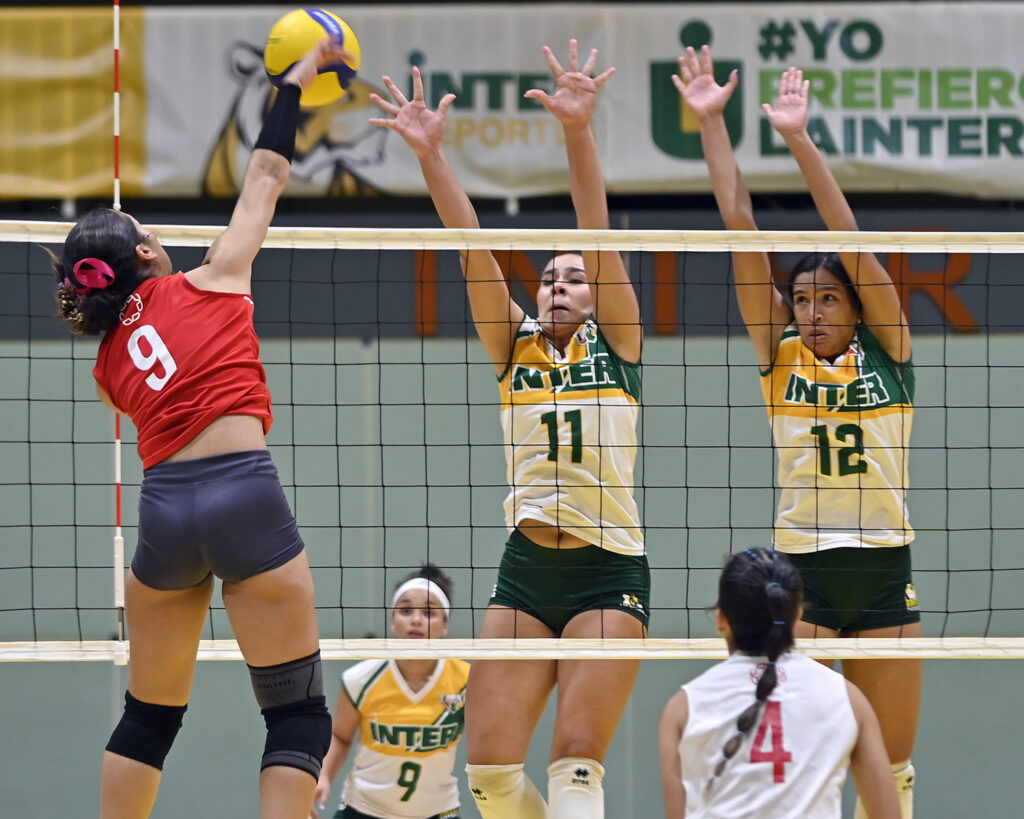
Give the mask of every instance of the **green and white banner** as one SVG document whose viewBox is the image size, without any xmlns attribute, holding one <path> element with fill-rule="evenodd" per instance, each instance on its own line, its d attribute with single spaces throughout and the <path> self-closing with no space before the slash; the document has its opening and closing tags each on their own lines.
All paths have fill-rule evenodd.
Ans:
<svg viewBox="0 0 1024 819">
<path fill-rule="evenodd" d="M 618 72 L 602 90 L 595 125 L 609 190 L 621 193 L 708 191 L 696 121 L 683 107 L 671 80 L 682 48 L 710 43 L 721 78 L 738 68 L 741 82 L 726 113 L 741 168 L 753 190 L 802 190 L 797 168 L 763 118 L 760 103 L 773 100 L 778 76 L 788 65 L 800 66 L 811 83 L 811 131 L 847 191 L 927 191 L 995 197 L 1019 196 L 1024 187 L 1024 51 L 1017 40 L 1024 29 L 1024 5 L 997 2 L 852 4 L 767 2 L 753 4 L 435 5 L 327 7 L 348 21 L 361 43 L 362 67 L 349 95 L 334 105 L 309 111 L 302 124 L 290 193 L 313 195 L 415 194 L 425 192 L 415 157 L 396 135 L 366 123 L 377 112 L 367 98 L 372 90 L 384 95 L 383 73 L 408 89 L 412 64 L 421 67 L 431 103 L 450 91 L 458 95 L 449 117 L 447 153 L 467 190 L 474 196 L 510 197 L 566 192 L 568 176 L 557 122 L 523 92 L 554 85 L 540 47 L 547 44 L 564 57 L 570 37 L 600 52 L 598 70 L 614 65 Z M 262 66 L 262 47 L 272 23 L 291 6 L 148 8 L 131 30 L 142 33 L 122 42 L 123 64 L 142 70 L 146 98 L 131 109 L 146 121 L 127 123 L 129 133 L 140 134 L 145 146 L 123 146 L 142 159 L 127 182 L 135 190 L 157 196 L 234 195 L 271 91 Z M 79 124 L 53 118 L 48 127 L 73 129 Z M 11 159 L 19 169 L 35 166 Z"/>
</svg>

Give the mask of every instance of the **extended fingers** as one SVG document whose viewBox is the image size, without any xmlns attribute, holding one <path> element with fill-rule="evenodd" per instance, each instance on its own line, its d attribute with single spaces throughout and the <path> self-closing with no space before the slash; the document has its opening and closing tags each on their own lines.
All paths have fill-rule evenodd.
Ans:
<svg viewBox="0 0 1024 819">
<path fill-rule="evenodd" d="M 569 57 L 569 72 L 575 72 L 579 71 L 578 50 L 578 41 L 574 38 L 569 41 L 568 59 Z"/>
<path fill-rule="evenodd" d="M 437 108 L 437 114 L 442 117 L 446 117 L 449 108 L 456 98 L 455 93 L 448 93 L 440 101 Z"/>
<path fill-rule="evenodd" d="M 678 76 L 683 84 L 683 85 L 687 85 L 693 81 L 693 73 L 690 67 L 688 56 L 684 55 L 678 58 L 679 72 Z"/>
<path fill-rule="evenodd" d="M 700 72 L 713 77 L 713 62 L 709 46 L 704 44 L 701 48 L 700 59 Z"/>
<path fill-rule="evenodd" d="M 613 76 L 616 71 L 615 67 L 609 67 L 609 68 L 596 77 L 593 78 L 595 85 L 599 88 L 609 79 Z"/>
<path fill-rule="evenodd" d="M 700 61 L 695 50 L 691 47 L 687 47 L 684 55 L 680 59 L 680 65 L 684 72 L 683 78 L 687 83 L 691 82 L 702 73 L 702 69 Z"/>
<path fill-rule="evenodd" d="M 377 106 L 390 116 L 394 117 L 398 114 L 399 107 L 389 101 L 384 99 L 375 93 L 371 93 L 369 98 L 371 102 Z"/>
<path fill-rule="evenodd" d="M 566 73 L 550 48 L 546 44 L 543 48 L 544 55 L 553 75 L 557 78 Z"/>
<path fill-rule="evenodd" d="M 391 76 L 384 75 L 382 79 L 389 93 L 395 102 L 400 106 L 408 104 L 408 100 L 402 92 L 390 77 Z M 414 69 L 414 77 L 416 74 L 416 69 Z"/>
<path fill-rule="evenodd" d="M 340 45 L 332 40 L 329 40 L 320 42 L 318 50 L 315 53 L 315 58 L 318 69 L 341 61 L 351 63 L 355 62 L 355 56 Z"/>
<path fill-rule="evenodd" d="M 789 67 L 784 73 L 780 81 L 780 95 L 785 94 L 793 94 L 800 95 L 804 84 L 802 70 L 793 67 Z"/>
</svg>

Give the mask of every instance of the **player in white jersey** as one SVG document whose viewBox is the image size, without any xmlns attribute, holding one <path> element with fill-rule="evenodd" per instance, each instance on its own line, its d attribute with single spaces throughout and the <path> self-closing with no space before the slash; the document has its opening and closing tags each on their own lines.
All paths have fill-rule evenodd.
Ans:
<svg viewBox="0 0 1024 819">
<path fill-rule="evenodd" d="M 717 608 L 717 629 L 725 638 L 731 656 L 694 679 L 672 697 L 663 712 L 659 732 L 662 777 L 667 819 L 689 816 L 705 819 L 840 819 L 841 793 L 848 769 L 852 771 L 870 819 L 899 819 L 900 809 L 878 722 L 862 692 L 835 672 L 793 651 L 793 628 L 802 610 L 800 573 L 778 552 L 765 549 L 748 549 L 729 558 L 720 578 Z"/>
<path fill-rule="evenodd" d="M 331 785 L 354 746 L 355 757 L 334 819 L 459 819 L 459 789 L 453 773 L 456 748 L 464 730 L 464 700 L 469 664 L 461 660 L 443 659 L 439 660 L 368 660 L 345 670 L 334 716 L 332 741 L 317 785 L 314 818 L 319 817 L 330 794 Z M 434 564 L 427 564 L 400 583 L 393 594 L 391 628 L 396 637 L 404 639 L 442 638 L 448 633 L 451 606 L 452 580 Z"/>
<path fill-rule="evenodd" d="M 780 497 L 774 547 L 788 553 L 802 575 L 806 607 L 796 637 L 920 637 L 920 617 L 912 582 L 909 543 L 914 535 L 906 516 L 907 458 L 914 386 L 909 327 L 890 274 L 871 253 L 812 254 L 799 262 L 791 273 L 786 296 L 774 286 L 767 253 L 733 253 L 738 303 L 756 352 L 778 454 Z M 675 81 L 685 101 L 701 123 L 702 142 L 718 207 L 728 229 L 755 230 L 751 199 L 738 168 L 722 113 L 738 79 L 735 71 L 723 87 L 715 81 L 709 49 L 705 46 L 700 56 L 688 48 Z M 911 760 L 921 698 L 921 661 L 893 660 L 843 660 L 844 675 L 862 689 L 877 714 L 900 795 L 903 819 L 911 819 L 914 772 Z M 856 222 L 843 193 L 807 131 L 808 87 L 799 70 L 790 68 L 781 77 L 777 106 L 763 105 L 771 126 L 782 136 L 801 169 L 821 218 L 830 230 L 857 230 Z"/>
<path fill-rule="evenodd" d="M 463 251 L 462 264 L 476 330 L 493 361 L 499 381 L 511 487 L 506 507 L 506 522 L 511 532 L 480 636 L 484 638 L 640 638 L 647 632 L 649 576 L 637 509 L 632 497 L 642 333 L 637 297 L 618 252 L 558 253 L 543 270 L 534 319 L 513 300 L 499 265 L 490 251 Z M 492 660 L 473 663 L 466 697 L 469 786 L 484 819 L 565 819 L 603 816 L 602 763 L 634 683 L 639 661 Z M 544 52 L 557 84 L 554 96 L 537 89 L 526 92 L 561 122 L 568 156 L 571 193 L 579 229 L 608 229 L 609 223 L 605 189 L 590 125 L 598 91 L 615 69 L 593 76 L 596 50 L 580 68 L 576 41 L 570 41 L 568 71 L 545 46 Z M 448 228 L 478 228 L 477 214 L 441 150 L 447 113 L 455 95 L 446 95 L 433 111 L 424 104 L 422 80 L 414 67 L 414 96 L 409 101 L 388 77 L 383 79 L 394 101 L 371 97 L 390 117 L 370 121 L 398 132 L 416 153 L 439 216 Z M 548 805 L 522 770 L 532 734 L 556 683 L 558 707 L 548 769 Z"/>
</svg>

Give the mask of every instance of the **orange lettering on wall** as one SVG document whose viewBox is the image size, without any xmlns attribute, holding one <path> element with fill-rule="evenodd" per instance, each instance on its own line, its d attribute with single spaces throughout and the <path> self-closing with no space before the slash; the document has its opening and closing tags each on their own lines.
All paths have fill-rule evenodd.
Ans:
<svg viewBox="0 0 1024 819">
<path fill-rule="evenodd" d="M 416 333 L 421 336 L 436 336 L 439 330 L 438 307 L 439 296 L 438 289 L 438 273 L 437 250 L 416 250 L 414 264 L 415 299 L 414 310 Z M 535 300 L 539 282 L 539 273 L 525 252 L 517 250 L 495 251 L 494 256 L 511 287 L 513 282 L 518 282 L 528 294 L 531 300 Z M 474 272 L 472 265 L 467 275 L 472 279 Z M 529 313 L 533 306 L 527 305 L 524 309 Z"/>
<path fill-rule="evenodd" d="M 676 278 L 676 253 L 669 251 L 654 253 L 654 333 L 660 335 L 675 335 L 678 330 L 677 314 L 678 296 L 678 284 Z"/>
<path fill-rule="evenodd" d="M 539 286 L 540 273 L 536 268 L 525 251 L 517 250 L 509 250 L 507 251 L 494 251 L 493 255 L 497 261 L 511 288 L 514 282 L 518 282 L 525 289 L 533 304 L 529 305 L 521 305 L 527 313 L 535 312 L 533 306 Z"/>
<path fill-rule="evenodd" d="M 437 275 L 437 252 L 433 250 L 417 250 L 415 254 L 415 308 L 416 331 L 419 336 L 435 336 L 438 332 L 438 298 Z"/>
<path fill-rule="evenodd" d="M 978 324 L 967 307 L 952 288 L 970 273 L 971 253 L 950 253 L 946 266 L 941 270 L 918 271 L 910 269 L 908 254 L 890 253 L 888 257 L 889 274 L 900 290 L 900 296 L 909 320 L 910 294 L 916 290 L 925 294 L 934 302 L 954 332 L 975 333 L 979 331 Z"/>
</svg>

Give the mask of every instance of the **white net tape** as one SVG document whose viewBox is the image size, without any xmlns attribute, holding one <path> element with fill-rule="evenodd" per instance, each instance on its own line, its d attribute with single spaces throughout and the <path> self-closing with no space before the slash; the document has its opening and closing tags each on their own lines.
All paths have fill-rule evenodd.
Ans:
<svg viewBox="0 0 1024 819">
<path fill-rule="evenodd" d="M 390 639 L 321 640 L 322 659 L 329 660 L 462 658 L 468 660 L 491 659 L 725 659 L 727 652 L 724 640 L 715 638 L 685 639 L 655 638 L 640 640 L 618 639 L 486 639 L 459 638 L 414 640 Z M 798 649 L 811 658 L 827 660 L 883 658 L 1024 659 L 1024 638 L 819 638 L 798 641 Z M 123 664 L 130 654 L 130 642 L 106 641 L 80 642 L 20 642 L 0 643 L 0 661 L 105 661 Z M 242 660 L 242 654 L 234 640 L 205 640 L 200 642 L 198 660 Z"/>
<path fill-rule="evenodd" d="M 267 248 L 397 250 L 415 248 L 448 250 L 513 247 L 518 250 L 549 250 L 554 247 L 572 247 L 585 250 L 610 250 L 723 252 L 749 246 L 752 251 L 811 252 L 827 246 L 830 251 L 1024 253 L 1024 232 L 970 233 L 966 232 L 794 231 L 575 230 L 491 229 L 463 230 L 396 228 L 271 228 L 263 245 Z M 73 223 L 38 221 L 7 221 L 0 224 L 0 241 L 13 242 L 62 243 Z M 167 247 L 207 247 L 225 228 L 217 226 L 147 225 Z"/>
</svg>

